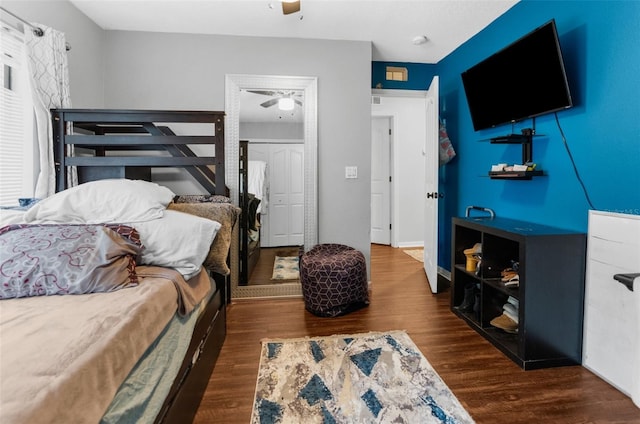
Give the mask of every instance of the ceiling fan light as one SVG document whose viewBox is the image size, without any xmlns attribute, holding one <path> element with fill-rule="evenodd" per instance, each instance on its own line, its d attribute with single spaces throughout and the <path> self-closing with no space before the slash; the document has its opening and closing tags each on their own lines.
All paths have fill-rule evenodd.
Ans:
<svg viewBox="0 0 640 424">
<path fill-rule="evenodd" d="M 294 99 L 292 98 L 280 98 L 278 101 L 278 107 L 280 110 L 289 111 L 294 109 L 294 104 L 295 106 Z"/>
</svg>

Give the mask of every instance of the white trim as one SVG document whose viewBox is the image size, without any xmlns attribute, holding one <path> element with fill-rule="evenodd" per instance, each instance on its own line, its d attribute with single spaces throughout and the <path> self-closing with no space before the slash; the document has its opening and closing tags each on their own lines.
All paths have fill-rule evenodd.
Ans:
<svg viewBox="0 0 640 424">
<path fill-rule="evenodd" d="M 424 242 L 422 241 L 414 241 L 412 242 L 405 242 L 397 243 L 397 247 L 400 248 L 423 248 L 424 246 Z"/>
<path fill-rule="evenodd" d="M 278 90 L 287 89 L 304 91 L 304 138 L 305 144 L 304 159 L 305 163 L 304 188 L 305 227 L 304 232 L 305 251 L 316 245 L 318 240 L 317 197 L 317 77 L 254 75 L 227 74 L 225 78 L 225 110 L 226 114 L 225 135 L 225 159 L 226 179 L 234 205 L 239 203 L 238 189 L 239 183 L 239 125 L 240 89 L 259 89 Z M 293 291 L 290 285 L 244 286 L 238 285 L 239 276 L 238 237 L 234 236 L 231 242 L 231 292 L 233 298 L 264 296 L 291 296 Z"/>
<path fill-rule="evenodd" d="M 427 91 L 423 90 L 409 90 L 387 89 L 372 89 L 372 96 L 389 97 L 401 97 L 422 98 L 426 97 Z"/>
</svg>

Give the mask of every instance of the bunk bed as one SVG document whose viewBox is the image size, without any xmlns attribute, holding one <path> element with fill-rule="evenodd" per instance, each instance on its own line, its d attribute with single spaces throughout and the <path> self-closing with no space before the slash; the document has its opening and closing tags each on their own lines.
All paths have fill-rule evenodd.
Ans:
<svg viewBox="0 0 640 424">
<path fill-rule="evenodd" d="M 114 110 L 69 109 L 53 109 L 52 114 L 54 134 L 54 159 L 56 164 L 57 192 L 67 188 L 67 168 L 76 166 L 80 182 L 106 178 L 140 177 L 149 180 L 151 167 L 181 167 L 188 171 L 207 192 L 213 194 L 228 194 L 224 182 L 224 112 L 190 111 Z M 207 135 L 176 135 L 170 127 L 161 123 L 212 124 L 214 133 Z M 192 150 L 191 145 L 209 145 L 213 147 L 213 156 L 200 157 Z M 153 154 L 121 156 L 109 156 L 108 153 L 118 151 L 153 151 L 167 154 Z M 85 156 L 69 154 L 70 150 L 75 148 L 92 151 L 93 155 Z"/>
<path fill-rule="evenodd" d="M 48 286 L 45 294 L 41 285 L 30 294 L 2 291 L 2 342 L 15 341 L 21 351 L 3 359 L 3 379 L 0 415 L 9 422 L 132 422 L 179 423 L 192 422 L 226 336 L 226 306 L 229 296 L 228 255 L 232 231 L 241 210 L 230 203 L 224 177 L 224 112 L 52 109 L 57 193 L 25 210 L 23 223 L 1 228 L 0 247 L 23 239 L 18 231 L 45 231 L 47 237 L 59 229 L 68 242 L 67 232 L 88 228 L 93 236 L 108 240 L 110 252 L 118 250 L 119 275 L 125 280 L 111 284 L 103 275 L 93 280 L 99 288 Z M 208 193 L 196 196 L 176 194 L 166 187 L 148 181 L 153 167 L 184 168 Z M 212 124 L 213 132 L 207 135 L 177 135 L 169 126 L 176 124 Z M 163 262 L 167 244 L 170 253 L 189 251 L 199 259 L 170 258 Z M 81 185 L 69 187 L 67 170 L 76 167 Z M 191 145 L 212 149 L 212 156 L 197 156 Z M 37 330 L 13 325 L 20 321 L 41 323 Z M 140 294 L 150 292 L 161 299 L 148 300 Z M 151 380 L 145 380 L 155 368 L 163 370 Z M 168 217 L 178 218 L 178 224 L 169 224 Z M 88 269 L 94 274 L 106 264 Z M 122 223 L 106 222 L 106 216 Z M 34 318 L 11 320 L 10 316 Z M 38 364 L 22 363 L 33 358 Z M 136 265 L 147 254 L 148 261 Z"/>
<path fill-rule="evenodd" d="M 267 173 L 266 162 L 249 160 L 249 141 L 240 139 L 239 170 L 239 192 L 241 212 L 240 225 L 240 273 L 240 285 L 247 285 L 254 269 L 260 257 L 261 247 L 261 214 L 267 205 Z"/>
</svg>

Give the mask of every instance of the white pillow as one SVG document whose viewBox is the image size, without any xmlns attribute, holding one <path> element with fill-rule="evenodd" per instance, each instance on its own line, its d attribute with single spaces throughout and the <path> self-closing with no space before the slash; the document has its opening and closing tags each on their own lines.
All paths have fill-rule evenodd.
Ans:
<svg viewBox="0 0 640 424">
<path fill-rule="evenodd" d="M 182 274 L 186 281 L 198 273 L 209 252 L 212 243 L 222 224 L 216 221 L 181 212 L 166 209 L 162 218 L 149 221 L 129 224 L 137 228 L 143 247 L 140 263 L 146 265 L 153 265 L 173 268 Z"/>
<path fill-rule="evenodd" d="M 107 179 L 89 182 L 62 191 L 42 200 L 29 209 L 24 216 L 25 222 L 54 222 L 86 224 L 136 222 L 152 220 L 161 217 L 164 211 L 175 195 L 170 189 L 157 184 L 141 180 L 113 179 Z"/>
<path fill-rule="evenodd" d="M 24 216 L 26 212 L 25 210 L 15 209 L 0 209 L 0 227 L 12 224 L 20 224 L 24 223 Z"/>
</svg>

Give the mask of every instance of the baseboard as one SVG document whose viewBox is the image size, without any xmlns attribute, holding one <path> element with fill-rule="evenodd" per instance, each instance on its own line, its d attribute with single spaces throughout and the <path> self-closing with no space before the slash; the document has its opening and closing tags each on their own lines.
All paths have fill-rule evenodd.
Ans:
<svg viewBox="0 0 640 424">
<path fill-rule="evenodd" d="M 414 242 L 404 242 L 398 243 L 391 247 L 402 248 L 423 248 L 425 243 L 416 241 Z"/>
<path fill-rule="evenodd" d="M 451 280 L 451 272 L 448 270 L 439 266 L 438 267 L 438 271 L 437 269 L 438 274 L 445 278 L 446 279 L 450 282 Z"/>
<path fill-rule="evenodd" d="M 438 267 L 437 280 L 437 292 L 440 293 L 446 291 L 450 288 L 451 284 L 451 272 L 441 267 Z"/>
</svg>

